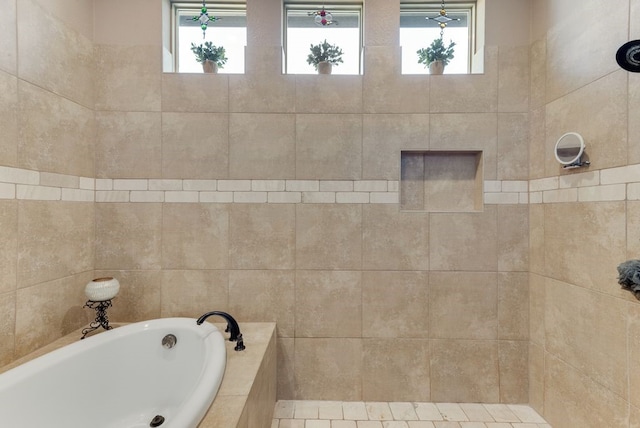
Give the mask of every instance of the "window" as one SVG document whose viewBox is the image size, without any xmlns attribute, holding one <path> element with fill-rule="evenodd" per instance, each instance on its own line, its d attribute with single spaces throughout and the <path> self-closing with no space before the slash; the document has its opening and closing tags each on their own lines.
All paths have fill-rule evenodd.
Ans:
<svg viewBox="0 0 640 428">
<path fill-rule="evenodd" d="M 214 16 L 219 19 L 214 22 L 210 22 L 203 38 L 203 32 L 198 21 L 192 19 L 200 15 L 202 2 L 172 2 L 173 32 L 174 71 L 183 72 L 202 72 L 202 66 L 196 60 L 191 50 L 191 43 L 198 45 L 208 41 L 212 42 L 216 46 L 224 46 L 228 60 L 219 73 L 244 73 L 245 67 L 245 49 L 247 37 L 246 20 L 246 6 L 238 4 L 216 4 L 208 9 L 209 16 Z"/>
<path fill-rule="evenodd" d="M 438 16 L 441 6 L 440 2 L 425 5 L 401 5 L 400 22 L 400 43 L 402 50 L 402 74 L 428 74 L 428 70 L 423 65 L 418 63 L 417 51 L 422 48 L 426 48 L 433 40 L 440 37 L 440 28 L 438 22 L 425 18 Z M 451 3 L 446 6 L 447 16 L 458 20 L 450 21 L 444 30 L 444 41 L 447 46 L 451 40 L 456 43 L 454 57 L 445 69 L 445 74 L 462 74 L 469 73 L 471 68 L 471 54 L 473 50 L 474 31 L 473 26 L 475 9 L 474 4 Z"/>
<path fill-rule="evenodd" d="M 327 26 L 317 25 L 314 21 L 314 16 L 308 14 L 319 10 L 318 4 L 286 4 L 284 9 L 286 26 L 284 38 L 285 62 L 285 73 L 292 74 L 315 74 L 316 72 L 313 66 L 307 63 L 310 45 L 316 45 L 321 43 L 326 39 L 329 44 L 336 45 L 343 50 L 343 62 L 333 68 L 332 74 L 361 74 L 362 30 L 362 5 L 330 4 L 325 3 L 323 8 L 332 14 L 335 23 Z"/>
</svg>

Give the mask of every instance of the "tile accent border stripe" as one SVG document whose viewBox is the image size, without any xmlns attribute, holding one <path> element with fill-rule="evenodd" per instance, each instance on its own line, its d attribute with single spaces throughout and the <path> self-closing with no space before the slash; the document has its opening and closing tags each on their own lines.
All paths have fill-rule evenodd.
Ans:
<svg viewBox="0 0 640 428">
<path fill-rule="evenodd" d="M 0 199 L 36 200 L 45 201 L 153 203 L 163 202 L 174 203 L 285 203 L 289 204 L 310 203 L 335 204 L 399 204 L 399 181 L 395 180 L 206 180 L 180 179 L 101 179 L 43 172 L 4 166 L 0 166 Z M 529 180 L 484 180 L 484 203 L 488 205 L 513 204 L 530 204 L 640 200 L 640 164 Z"/>
</svg>

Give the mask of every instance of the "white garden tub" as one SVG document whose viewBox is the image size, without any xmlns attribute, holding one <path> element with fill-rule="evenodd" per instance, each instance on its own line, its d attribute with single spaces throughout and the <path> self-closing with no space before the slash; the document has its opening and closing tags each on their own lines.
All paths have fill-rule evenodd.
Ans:
<svg viewBox="0 0 640 428">
<path fill-rule="evenodd" d="M 0 375 L 0 427 L 25 428 L 136 428 L 155 426 L 166 428 L 189 428 L 196 427 L 213 401 L 223 378 L 226 361 L 225 339 L 217 328 L 208 322 L 198 326 L 193 318 L 166 318 L 131 324 L 101 333 L 57 350 L 8 371 Z M 178 339 L 172 349 L 162 346 L 162 339 L 170 333 Z"/>
</svg>

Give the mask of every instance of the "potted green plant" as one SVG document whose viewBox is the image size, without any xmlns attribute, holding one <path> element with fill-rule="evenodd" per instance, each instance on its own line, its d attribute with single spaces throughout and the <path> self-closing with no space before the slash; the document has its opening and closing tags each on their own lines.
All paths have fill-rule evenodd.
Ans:
<svg viewBox="0 0 640 428">
<path fill-rule="evenodd" d="M 227 60 L 225 49 L 223 46 L 216 47 L 211 41 L 199 45 L 191 44 L 191 50 L 195 55 L 198 62 L 202 64 L 204 73 L 217 73 L 218 68 L 223 68 Z"/>
<path fill-rule="evenodd" d="M 449 45 L 445 46 L 443 39 L 441 37 L 434 40 L 429 47 L 420 49 L 417 51 L 418 57 L 418 63 L 424 64 L 425 68 L 429 67 L 429 73 L 435 75 L 443 74 L 444 68 L 454 57 L 454 52 L 455 42 L 451 41 Z"/>
<path fill-rule="evenodd" d="M 313 65 L 319 74 L 331 74 L 332 66 L 343 62 L 342 58 L 343 52 L 338 46 L 332 45 L 325 40 L 321 43 L 316 45 L 310 44 L 310 53 L 307 59 L 308 64 Z"/>
</svg>

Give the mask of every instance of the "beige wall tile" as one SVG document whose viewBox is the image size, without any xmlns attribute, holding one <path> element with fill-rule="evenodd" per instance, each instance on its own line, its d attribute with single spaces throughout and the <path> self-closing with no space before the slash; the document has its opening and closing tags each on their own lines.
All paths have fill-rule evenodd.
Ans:
<svg viewBox="0 0 640 428">
<path fill-rule="evenodd" d="M 362 87 L 362 76 L 335 75 L 330 76 L 314 75 L 296 75 L 296 101 L 295 112 L 300 113 L 361 113 L 363 108 L 362 101 L 363 94 Z"/>
<path fill-rule="evenodd" d="M 222 270 L 162 270 L 161 275 L 161 317 L 190 317 L 197 318 L 207 312 L 215 310 L 222 311 L 228 311 L 228 271 Z M 210 322 L 224 322 L 223 318 L 211 318 Z"/>
<path fill-rule="evenodd" d="M 95 269 L 159 269 L 161 265 L 162 206 L 158 203 L 133 204 L 117 203 L 102 203 L 97 205 L 95 218 L 96 230 Z"/>
<path fill-rule="evenodd" d="M 542 347 L 545 343 L 545 297 L 546 281 L 545 277 L 535 274 L 529 273 L 529 330 L 528 330 L 530 342 Z"/>
<path fill-rule="evenodd" d="M 364 21 L 367 23 L 364 42 L 364 46 L 390 46 L 394 47 L 399 45 L 399 34 L 398 29 L 400 22 L 400 4 L 399 0 L 369 0 L 365 9 Z"/>
<path fill-rule="evenodd" d="M 41 7 L 40 2 L 32 0 L 18 1 L 17 16 L 17 39 L 18 47 L 19 77 L 33 84 L 62 96 L 89 108 L 93 108 L 94 100 L 94 60 L 92 40 L 71 28 L 64 22 Z M 34 16 L 38 17 L 37 31 L 34 31 Z"/>
<path fill-rule="evenodd" d="M 628 315 L 627 313 L 628 331 L 628 358 L 629 364 L 628 368 L 629 374 L 629 402 L 636 407 L 640 407 L 640 397 L 634 392 L 640 390 L 640 372 L 638 371 L 636 362 L 640 360 L 640 306 L 636 299 L 627 304 Z"/>
<path fill-rule="evenodd" d="M 337 205 L 297 204 L 296 209 L 296 269 L 360 269 L 362 265 L 362 209 L 360 205 L 345 204 Z"/>
<path fill-rule="evenodd" d="M 17 262 L 18 286 L 20 288 L 92 270 L 94 261 L 94 240 L 95 228 L 93 203 L 83 203 L 29 201 L 19 201 L 18 206 L 18 258 Z"/>
<path fill-rule="evenodd" d="M 424 152 L 416 152 L 408 151 L 401 153 L 400 198 L 400 210 L 406 210 L 425 211 L 425 159 Z"/>
<path fill-rule="evenodd" d="M 295 229 L 296 225 L 295 204 L 233 204 L 230 211 L 230 264 L 232 269 L 293 269 L 295 265 Z"/>
<path fill-rule="evenodd" d="M 391 339 L 363 339 L 363 367 L 362 371 L 363 381 L 362 400 L 387 402 L 400 401 L 413 401 L 426 402 L 430 401 L 429 350 L 429 342 L 425 340 Z"/>
<path fill-rule="evenodd" d="M 554 157 L 553 152 L 557 139 L 567 132 L 579 132 L 584 139 L 586 147 L 585 151 L 588 159 L 600 168 L 619 166 L 627 164 L 627 97 L 627 73 L 621 69 L 546 105 L 546 144 L 548 164 L 547 175 L 557 175 L 565 173 Z"/>
<path fill-rule="evenodd" d="M 189 113 L 162 113 L 162 178 L 201 179 L 221 179 L 228 178 L 229 168 L 229 122 L 227 114 Z"/>
<path fill-rule="evenodd" d="M 527 180 L 529 177 L 529 114 L 525 113 L 502 113 L 498 115 L 497 152 L 497 180 Z"/>
<path fill-rule="evenodd" d="M 162 207 L 162 268 L 167 269 L 225 269 L 229 267 L 230 228 L 229 223 L 229 209 L 227 205 L 219 204 L 176 204 L 164 203 Z"/>
<path fill-rule="evenodd" d="M 282 270 L 245 270 L 241 271 L 229 271 L 229 312 L 240 322 L 277 322 L 277 336 L 284 337 L 294 337 L 295 324 L 294 312 L 295 300 L 295 272 Z"/>
<path fill-rule="evenodd" d="M 638 254 L 640 254 L 640 210 L 640 202 L 636 201 L 627 201 L 626 206 L 626 235 L 627 233 L 626 256 L 624 259 L 620 259 L 616 266 L 620 263 L 625 260 L 638 258 Z"/>
<path fill-rule="evenodd" d="M 511 273 L 498 273 L 498 338 L 510 340 L 529 340 L 529 274 L 526 272 L 513 272 Z"/>
<path fill-rule="evenodd" d="M 157 112 L 161 110 L 162 80 L 162 53 L 159 47 L 151 48 L 143 45 L 135 46 L 122 46 L 103 44 L 96 44 L 93 49 L 96 60 L 96 80 L 95 84 L 96 100 L 95 106 L 97 110 L 138 111 L 152 111 Z"/>
<path fill-rule="evenodd" d="M 82 273 L 20 289 L 17 293 L 16 309 L 15 358 L 23 356 L 87 324 L 89 320 L 95 317 L 95 312 L 82 308 L 86 300 L 84 293 L 84 287 L 91 279 L 91 272 Z M 36 316 L 38 321 L 47 320 L 47 322 L 35 322 Z"/>
<path fill-rule="evenodd" d="M 434 340 L 430 342 L 430 361 L 431 401 L 438 402 L 468 402 L 495 403 L 499 402 L 498 346 L 497 342 L 489 341 Z"/>
<path fill-rule="evenodd" d="M 296 274 L 295 307 L 295 316 L 296 324 L 295 333 L 296 337 L 362 337 L 362 276 L 361 272 L 339 271 L 305 271 L 299 270 Z"/>
<path fill-rule="evenodd" d="M 544 415 L 544 381 L 545 377 L 544 354 L 544 348 L 534 343 L 529 342 L 529 348 L 528 357 L 529 361 L 528 370 L 528 383 L 529 387 L 528 396 L 528 402 L 531 407 L 537 411 L 540 415 Z"/>
<path fill-rule="evenodd" d="M 544 234 L 544 213 L 545 207 L 541 204 L 531 204 L 529 207 L 529 249 L 528 253 L 529 257 L 529 271 L 534 273 L 543 274 L 545 269 Z"/>
<path fill-rule="evenodd" d="M 228 76 L 219 74 L 177 73 L 162 73 L 162 112 L 169 112 L 217 113 L 224 113 L 228 112 L 229 106 L 229 87 Z"/>
<path fill-rule="evenodd" d="M 277 396 L 278 400 L 293 400 L 295 397 L 295 377 L 294 364 L 295 360 L 294 345 L 294 338 L 289 338 L 279 337 L 277 340 Z"/>
<path fill-rule="evenodd" d="M 547 83 L 546 88 L 548 101 L 556 99 L 590 83 L 611 72 L 619 69 L 615 61 L 602 61 L 590 67 L 574 67 L 584 57 L 597 57 L 602 52 L 610 52 L 612 57 L 623 40 L 628 40 L 628 0 L 613 0 L 606 5 L 611 10 L 606 23 L 601 20 L 601 11 L 599 7 L 580 7 L 581 3 L 576 0 L 562 2 L 549 2 L 550 29 L 547 33 Z M 617 23 L 613 28 L 608 23 Z M 611 100 L 618 98 L 612 95 Z M 589 27 L 589 31 L 584 30 Z"/>
<path fill-rule="evenodd" d="M 483 164 L 484 180 L 492 180 L 497 178 L 498 121 L 496 114 L 486 113 L 475 114 L 457 113 L 450 114 L 430 114 L 430 150 L 448 150 L 452 151 L 467 150 L 481 150 L 483 154 Z"/>
<path fill-rule="evenodd" d="M 363 268 L 371 270 L 427 270 L 429 266 L 429 214 L 400 212 L 397 205 L 366 204 L 362 208 L 363 216 L 362 220 Z"/>
<path fill-rule="evenodd" d="M 296 155 L 296 115 L 288 114 L 234 114 L 229 115 L 229 178 L 246 179 L 295 179 Z"/>
<path fill-rule="evenodd" d="M 497 210 L 498 220 L 497 224 L 498 234 L 497 238 L 498 242 L 498 271 L 515 271 L 526 272 L 529 268 L 529 206 L 522 204 L 520 205 L 498 205 Z"/>
<path fill-rule="evenodd" d="M 17 25 L 16 6 L 17 0 L 0 0 L 0 9 L 4 11 L 0 17 L 0 28 L 3 28 L 3 36 L 0 40 L 0 69 L 15 75 L 17 72 Z"/>
<path fill-rule="evenodd" d="M 427 272 L 362 272 L 362 336 L 373 338 L 429 338 L 429 297 L 428 276 Z"/>
<path fill-rule="evenodd" d="M 15 340 L 16 308 L 16 292 L 0 293 L 0 340 L 3 345 L 0 349 L 0 366 L 6 365 L 14 360 Z"/>
<path fill-rule="evenodd" d="M 640 428 L 640 408 L 634 407 L 635 406 L 630 406 L 629 428 Z"/>
<path fill-rule="evenodd" d="M 530 48 L 527 44 L 522 46 L 499 46 L 498 59 L 499 75 L 498 82 L 498 112 L 527 112 L 529 108 L 530 63 L 529 65 Z M 514 21 L 512 17 L 507 21 Z"/>
<path fill-rule="evenodd" d="M 95 152 L 96 178 L 161 178 L 162 164 L 162 136 L 161 113 L 139 112 L 97 112 L 96 117 L 97 136 Z"/>
<path fill-rule="evenodd" d="M 430 78 L 430 113 L 463 112 L 475 113 L 496 112 L 498 105 L 498 81 L 497 74 L 488 71 L 486 62 L 485 65 L 485 74 L 462 74 L 438 76 Z"/>
<path fill-rule="evenodd" d="M 546 93 L 546 38 L 541 38 L 533 42 L 530 47 L 530 103 L 531 109 L 538 109 L 544 106 Z"/>
<path fill-rule="evenodd" d="M 430 231 L 429 254 L 430 270 L 496 271 L 498 265 L 497 248 L 497 210 L 495 206 L 485 206 L 485 211 L 481 213 L 430 213 Z"/>
<path fill-rule="evenodd" d="M 551 426 L 562 427 L 566 425 L 568 414 L 571 418 L 571 426 L 589 428 L 600 428 L 604 426 L 614 428 L 624 428 L 628 426 L 629 405 L 623 399 L 596 383 L 592 379 L 561 360 L 546 353 L 545 368 L 545 384 L 544 417 Z"/>
<path fill-rule="evenodd" d="M 362 399 L 362 355 L 363 347 L 360 339 L 338 338 L 317 338 L 311 339 L 295 338 L 295 362 L 294 366 L 296 389 L 296 399 L 329 400 L 357 401 Z"/>
<path fill-rule="evenodd" d="M 545 234 L 544 239 L 546 272 L 547 276 L 584 287 L 599 290 L 611 295 L 620 296 L 624 294 L 612 280 L 616 275 L 615 267 L 626 258 L 625 242 L 626 228 L 624 202 L 601 202 L 599 203 L 575 203 L 545 204 Z"/>
<path fill-rule="evenodd" d="M 365 72 L 363 78 L 363 104 L 365 113 L 428 113 L 430 96 L 429 85 L 429 76 L 400 76 L 400 62 L 401 48 L 397 46 L 366 46 L 364 52 L 364 64 Z"/>
<path fill-rule="evenodd" d="M 249 75 L 229 75 L 229 112 L 260 113 L 295 113 L 295 76 L 291 75 Z"/>
<path fill-rule="evenodd" d="M 19 81 L 18 87 L 19 101 L 19 112 L 18 123 L 19 127 L 18 160 L 19 166 L 23 168 L 74 175 L 93 176 L 94 172 L 93 160 L 94 156 L 95 125 L 93 112 L 89 109 L 24 81 Z"/>
<path fill-rule="evenodd" d="M 517 404 L 528 403 L 529 388 L 528 381 L 528 352 L 529 344 L 525 341 L 499 341 L 498 345 L 499 359 L 499 374 L 500 402 Z"/>
<path fill-rule="evenodd" d="M 430 337 L 442 339 L 498 339 L 498 283 L 496 273 L 472 272 L 429 272 L 429 319 Z"/>
<path fill-rule="evenodd" d="M 482 209 L 482 178 L 483 174 L 482 155 L 477 152 L 467 152 L 459 153 L 445 152 L 443 153 L 425 153 L 424 160 L 424 180 L 425 204 L 424 209 L 430 212 L 474 212 Z"/>
<path fill-rule="evenodd" d="M 0 71 L 0 91 L 3 95 L 0 99 L 0 129 L 2 129 L 0 136 L 0 159 L 2 159 L 2 165 L 7 166 L 17 166 L 18 156 L 18 109 L 19 105 L 18 98 L 18 80 L 16 77 Z M 0 47 L 0 55 L 2 55 L 2 50 Z"/>
<path fill-rule="evenodd" d="M 109 310 L 108 314 L 110 322 L 136 322 L 159 318 L 161 315 L 161 293 L 162 275 L 160 271 L 95 271 L 93 277 L 98 278 L 108 276 L 118 279 L 120 285 L 120 289 L 117 296 L 113 300 L 113 305 Z"/>
<path fill-rule="evenodd" d="M 100 0 L 95 2 L 93 9 L 95 16 L 101 18 L 95 20 L 95 31 L 94 35 L 95 43 L 131 46 L 140 45 L 158 47 L 162 44 L 160 35 L 162 18 L 161 14 L 162 9 L 155 0 L 114 0 L 108 1 Z M 141 20 L 141 15 L 146 18 Z"/>
<path fill-rule="evenodd" d="M 548 279 L 545 298 L 545 318 L 546 350 L 564 361 L 569 361 L 576 369 L 621 397 L 627 397 L 627 334 L 626 329 L 627 309 L 619 299 L 558 281 Z"/>
<path fill-rule="evenodd" d="M 400 156 L 401 150 L 413 149 L 426 151 L 429 147 L 429 114 L 364 114 L 363 119 L 363 152 L 362 179 L 376 179 L 397 180 L 400 175 Z"/>
<path fill-rule="evenodd" d="M 301 114 L 296 116 L 296 179 L 322 179 L 345 180 L 360 179 L 362 175 L 362 116 L 350 114 L 334 115 L 336 114 L 316 115 Z"/>
<path fill-rule="evenodd" d="M 529 115 L 529 179 L 544 178 L 548 162 L 547 155 L 548 151 L 546 146 L 547 142 L 545 132 L 545 108 L 532 110 Z"/>
<path fill-rule="evenodd" d="M 2 226 L 0 229 L 0 242 L 2 242 L 2 246 L 0 246 L 0 294 L 11 292 L 16 290 L 17 286 L 17 265 L 18 243 L 18 203 L 15 201 L 0 201 L 0 223 Z"/>
<path fill-rule="evenodd" d="M 640 163 L 640 122 L 634 119 L 640 115 L 640 76 L 635 73 L 628 73 L 628 95 L 629 99 L 628 103 L 629 107 L 628 114 L 628 123 L 629 131 L 627 136 L 629 149 L 628 162 L 630 164 Z M 640 10 L 640 6 L 636 9 Z"/>
</svg>

